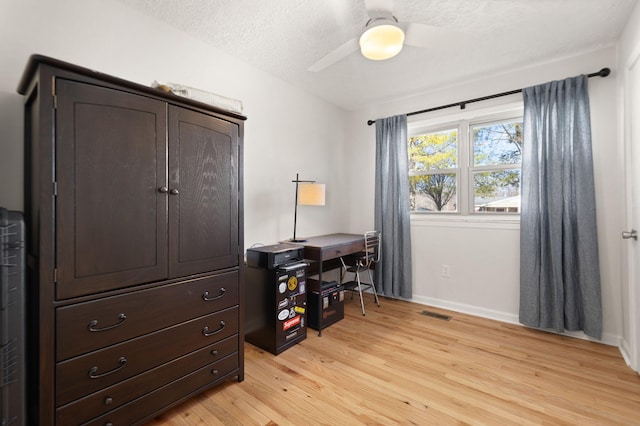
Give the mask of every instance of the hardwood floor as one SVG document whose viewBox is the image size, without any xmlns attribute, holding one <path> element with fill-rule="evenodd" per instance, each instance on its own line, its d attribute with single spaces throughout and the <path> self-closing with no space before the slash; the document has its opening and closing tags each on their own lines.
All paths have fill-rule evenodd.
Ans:
<svg viewBox="0 0 640 426">
<path fill-rule="evenodd" d="M 345 318 L 324 330 L 321 338 L 310 328 L 307 339 L 277 356 L 246 343 L 245 379 L 242 383 L 230 382 L 183 403 L 148 424 L 159 425 L 391 425 L 399 424 L 440 425 L 458 424 L 487 425 L 640 425 L 640 377 L 625 364 L 617 348 L 407 302 L 381 298 L 381 308 L 376 307 L 371 297 L 365 299 L 366 317 L 361 316 L 357 297 L 352 300 L 348 295 L 345 305 Z M 452 316 L 449 321 L 423 315 L 424 310 Z"/>
</svg>

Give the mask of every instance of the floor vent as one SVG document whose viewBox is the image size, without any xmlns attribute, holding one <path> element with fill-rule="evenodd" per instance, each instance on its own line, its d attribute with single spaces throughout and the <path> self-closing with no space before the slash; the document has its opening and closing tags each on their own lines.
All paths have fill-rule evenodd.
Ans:
<svg viewBox="0 0 640 426">
<path fill-rule="evenodd" d="M 425 310 L 424 310 L 420 313 L 423 315 L 439 319 L 443 320 L 448 321 L 451 319 L 451 316 L 440 314 L 438 313 Z"/>
</svg>

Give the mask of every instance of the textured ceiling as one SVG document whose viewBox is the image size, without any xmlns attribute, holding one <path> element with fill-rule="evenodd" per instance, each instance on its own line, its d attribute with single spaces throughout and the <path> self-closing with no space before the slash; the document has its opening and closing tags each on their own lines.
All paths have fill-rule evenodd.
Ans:
<svg viewBox="0 0 640 426">
<path fill-rule="evenodd" d="M 167 23 L 258 68 L 346 109 L 356 110 L 368 104 L 404 96 L 494 72 L 571 55 L 610 44 L 618 39 L 637 0 L 409 0 L 381 1 L 393 5 L 393 13 L 404 26 L 410 23 L 424 24 L 434 27 L 429 36 L 429 48 L 406 46 L 399 55 L 389 61 L 371 61 L 354 52 L 319 72 L 312 72 L 307 69 L 326 55 L 346 42 L 359 36 L 368 18 L 364 0 L 118 0 Z"/>
</svg>

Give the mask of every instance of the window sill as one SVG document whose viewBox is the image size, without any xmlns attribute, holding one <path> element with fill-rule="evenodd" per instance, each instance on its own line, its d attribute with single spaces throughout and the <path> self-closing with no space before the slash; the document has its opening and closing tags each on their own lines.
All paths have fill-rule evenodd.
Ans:
<svg viewBox="0 0 640 426">
<path fill-rule="evenodd" d="M 520 230 L 520 215 L 502 215 L 498 214 L 484 215 L 466 215 L 456 214 L 410 213 L 410 222 L 411 226 L 426 226 L 443 227 L 466 228 L 499 229 L 509 229 Z"/>
</svg>

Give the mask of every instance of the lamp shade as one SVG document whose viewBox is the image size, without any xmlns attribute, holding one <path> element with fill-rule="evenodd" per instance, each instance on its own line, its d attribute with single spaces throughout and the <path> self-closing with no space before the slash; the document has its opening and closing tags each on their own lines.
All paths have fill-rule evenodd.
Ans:
<svg viewBox="0 0 640 426">
<path fill-rule="evenodd" d="M 402 50 L 405 36 L 403 30 L 399 27 L 395 21 L 387 18 L 373 19 L 368 23 L 364 32 L 361 36 L 359 42 L 362 55 L 371 60 L 383 60 L 391 58 L 395 56 Z"/>
<path fill-rule="evenodd" d="M 310 205 L 321 206 L 325 205 L 325 184 L 307 183 L 300 183 L 298 189 L 298 205 Z"/>
</svg>

